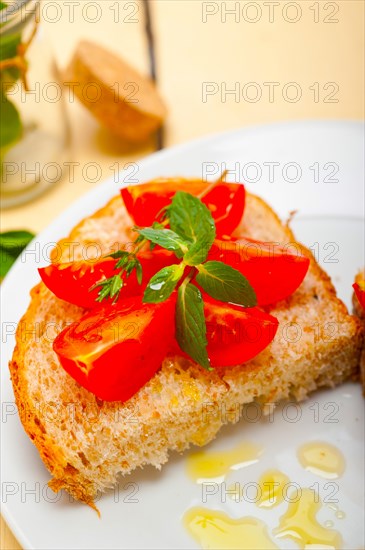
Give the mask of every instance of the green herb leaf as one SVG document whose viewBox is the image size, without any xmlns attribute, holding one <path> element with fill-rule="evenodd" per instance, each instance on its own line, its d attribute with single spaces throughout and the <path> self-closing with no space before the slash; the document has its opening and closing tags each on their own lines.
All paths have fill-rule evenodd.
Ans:
<svg viewBox="0 0 365 550">
<path fill-rule="evenodd" d="M 156 221 L 151 225 L 152 229 L 165 229 L 165 226 L 162 224 Z M 157 244 L 150 241 L 149 246 L 150 250 L 152 251 L 157 245 Z M 140 235 L 142 238 L 142 239 L 144 238 Z"/>
<path fill-rule="evenodd" d="M 120 292 L 124 284 L 124 279 L 129 277 L 134 270 L 136 270 L 136 277 L 139 284 L 142 284 L 143 274 L 143 269 L 140 260 L 132 253 L 123 250 L 119 250 L 108 255 L 108 256 L 118 260 L 114 266 L 114 270 L 121 270 L 117 274 L 106 279 L 102 279 L 90 288 L 89 292 L 99 287 L 100 289 L 96 301 L 100 302 L 108 298 L 114 298 L 113 303 L 114 303 L 118 300 Z"/>
<path fill-rule="evenodd" d="M 183 283 L 178 290 L 178 298 L 176 308 L 176 338 L 181 349 L 200 365 L 208 370 L 213 370 L 211 369 L 207 351 L 206 326 L 204 314 L 204 306 L 201 293 L 197 287 L 190 283 L 186 284 Z"/>
<path fill-rule="evenodd" d="M 21 36 L 20 32 L 15 34 L 3 35 L 2 34 L 0 42 L 0 60 L 13 59 L 17 55 L 18 47 L 21 42 Z M 18 68 L 14 66 L 15 67 L 8 67 L 1 70 L 0 73 L 1 90 L 5 92 L 18 80 L 20 76 L 20 72 Z M 0 3 L 0 10 L 7 6 L 1 3 Z"/>
<path fill-rule="evenodd" d="M 165 301 L 172 293 L 175 289 L 176 285 L 183 275 L 185 266 L 182 262 L 181 264 L 168 266 L 157 272 L 150 280 L 145 290 L 143 298 L 143 302 L 148 303 L 157 303 Z"/>
<path fill-rule="evenodd" d="M 187 246 L 188 244 L 185 240 L 173 231 L 166 229 L 155 229 L 146 227 L 148 228 L 136 228 L 135 230 L 141 235 L 145 238 L 151 241 L 152 243 L 157 244 L 166 249 L 173 251 L 178 258 L 180 258 L 187 252 L 188 248 Z"/>
<path fill-rule="evenodd" d="M 0 278 L 2 279 L 7 273 L 10 269 L 14 262 L 15 262 L 16 258 L 10 254 L 4 249 L 0 247 Z"/>
<path fill-rule="evenodd" d="M 1 258 L 0 273 L 0 277 L 3 278 L 22 251 L 34 237 L 34 234 L 24 230 L 18 231 L 11 231 L 0 233 L 0 254 Z"/>
<path fill-rule="evenodd" d="M 134 260 L 135 260 L 134 256 L 129 254 L 130 253 L 126 253 L 126 254 L 120 257 L 114 268 L 115 269 L 122 269 L 127 271 L 127 269 L 131 269 L 131 271 L 134 267 Z"/>
<path fill-rule="evenodd" d="M 137 259 L 136 260 L 135 265 L 137 282 L 141 285 L 142 284 L 143 276 L 143 270 L 141 262 Z"/>
<path fill-rule="evenodd" d="M 126 251 L 120 250 L 117 251 L 108 255 L 108 257 L 111 257 L 115 259 L 123 258 L 129 256 L 130 253 Z"/>
<path fill-rule="evenodd" d="M 124 261 L 122 265 L 123 269 L 124 273 L 125 272 L 127 277 L 129 277 L 130 276 L 134 269 L 138 269 L 140 271 L 142 270 L 142 266 L 140 262 L 135 255 L 131 255 L 127 262 L 126 264 Z M 117 267 L 120 267 L 119 264 L 122 261 L 120 260 L 117 265 Z"/>
<path fill-rule="evenodd" d="M 196 267 L 199 272 L 196 278 L 197 283 L 211 296 L 216 299 L 225 302 L 229 302 L 241 305 L 245 307 L 254 307 L 257 303 L 256 295 L 254 290 L 246 278 L 237 270 L 228 265 L 218 261 L 210 261 Z"/>
<path fill-rule="evenodd" d="M 35 235 L 29 231 L 23 230 L 17 231 L 9 231 L 0 233 L 0 246 L 10 251 L 14 251 L 18 255 L 27 245 L 34 237 Z"/>
<path fill-rule="evenodd" d="M 174 196 L 171 204 L 168 210 L 168 214 L 170 222 L 170 226 L 173 231 L 190 242 L 189 250 L 184 255 L 184 260 L 187 265 L 194 266 L 204 262 L 215 238 L 216 233 L 214 221 L 208 208 L 196 197 L 186 192 L 178 191 Z"/>
<path fill-rule="evenodd" d="M 18 47 L 21 42 L 21 33 L 11 34 L 5 35 L 1 37 L 0 46 L 0 60 L 8 59 L 12 59 L 17 55 L 18 51 Z"/>
<path fill-rule="evenodd" d="M 92 286 L 89 290 L 90 292 L 96 288 L 100 287 L 100 289 L 96 301 L 100 302 L 108 298 L 114 298 L 113 303 L 117 301 L 121 290 L 123 286 L 124 282 L 119 273 L 107 279 L 99 281 L 99 282 Z"/>
<path fill-rule="evenodd" d="M 6 97 L 2 92 L 0 95 L 0 116 L 1 120 L 0 131 L 0 148 L 8 147 L 15 142 L 21 137 L 22 133 L 22 125 L 20 117 L 18 112 L 16 108 Z"/>
<path fill-rule="evenodd" d="M 164 225 L 157 221 L 154 221 L 152 224 L 152 228 L 155 229 L 164 229 L 165 227 Z"/>
<path fill-rule="evenodd" d="M 194 244 L 189 247 L 189 250 L 183 257 L 185 263 L 190 266 L 195 266 L 205 261 L 207 257 L 209 251 L 213 243 L 214 239 L 212 240 L 206 240 L 198 241 Z"/>
</svg>

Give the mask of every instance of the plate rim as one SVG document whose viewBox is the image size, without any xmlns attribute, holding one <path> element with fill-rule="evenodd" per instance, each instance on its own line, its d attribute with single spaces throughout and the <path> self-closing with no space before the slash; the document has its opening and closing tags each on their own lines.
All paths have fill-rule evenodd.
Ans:
<svg viewBox="0 0 365 550">
<path fill-rule="evenodd" d="M 363 139 L 365 138 L 364 129 L 364 121 L 352 119 L 314 119 L 303 119 L 282 121 L 265 124 L 253 124 L 234 129 L 217 132 L 197 137 L 193 139 L 176 144 L 160 151 L 154 152 L 136 161 L 139 167 L 144 168 L 152 167 L 155 162 L 162 162 L 164 158 L 184 151 L 196 146 L 201 147 L 206 146 L 240 136 L 244 136 L 253 132 L 259 132 L 272 131 L 301 126 L 306 127 L 316 126 L 326 128 L 332 127 L 343 128 L 351 128 L 358 130 L 363 130 Z M 115 182 L 115 176 L 110 176 L 74 200 L 47 225 L 28 245 L 23 253 L 27 251 L 34 243 L 43 241 L 49 231 L 55 228 L 66 218 L 74 217 L 80 220 L 96 211 L 99 207 L 90 205 L 96 203 L 96 199 L 104 189 L 108 189 L 111 184 L 123 186 L 123 182 Z M 27 550 L 36 550 L 12 512 L 10 507 L 3 503 L 1 498 L 1 515 L 14 536 L 22 547 Z M 13 274 L 18 270 L 21 259 L 21 255 L 16 261 L 2 282 L 0 290 L 1 310 L 5 311 L 4 303 L 8 288 L 12 283 Z M 0 395 L 3 395 L 3 381 L 9 373 L 7 365 L 2 365 L 2 372 L 0 387 Z M 80 208 L 79 219 L 77 209 L 83 205 L 85 200 L 90 206 L 86 215 Z M 105 198 L 105 203 L 117 194 L 109 194 L 109 190 Z M 73 221 L 70 228 L 67 223 L 64 229 L 65 233 L 72 228 Z M 12 386 L 9 378 L 9 383 L 13 392 Z M 355 215 L 350 218 L 356 219 Z"/>
</svg>

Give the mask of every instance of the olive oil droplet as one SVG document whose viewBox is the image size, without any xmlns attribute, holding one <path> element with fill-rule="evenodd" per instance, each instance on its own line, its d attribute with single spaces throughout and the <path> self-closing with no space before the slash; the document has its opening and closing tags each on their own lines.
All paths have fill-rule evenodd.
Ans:
<svg viewBox="0 0 365 550">
<path fill-rule="evenodd" d="M 334 511 L 337 519 L 344 519 L 346 516 L 345 512 L 339 509 L 339 507 L 335 504 L 329 503 L 331 504 L 327 504 L 327 507 Z"/>
<path fill-rule="evenodd" d="M 285 474 L 277 470 L 269 470 L 262 475 L 259 480 L 259 497 L 257 503 L 259 507 L 271 508 L 279 504 L 284 500 L 285 492 L 285 486 L 289 484 L 290 480 Z"/>
<path fill-rule="evenodd" d="M 341 535 L 336 531 L 331 529 L 327 529 L 319 523 L 316 518 L 317 513 L 321 507 L 321 502 L 318 494 L 314 491 L 305 487 L 300 492 L 294 502 L 295 494 L 289 497 L 294 500 L 289 505 L 286 513 L 280 519 L 279 526 L 273 531 L 276 536 L 280 538 L 287 537 L 292 539 L 298 544 L 301 549 L 308 549 L 313 546 L 319 547 L 324 550 L 336 550 L 341 548 L 342 542 Z"/>
<path fill-rule="evenodd" d="M 240 484 L 238 482 L 231 484 L 228 488 L 228 489 L 227 493 L 230 499 L 236 502 L 240 502 L 242 495 L 242 490 Z"/>
<path fill-rule="evenodd" d="M 257 462 L 262 452 L 262 448 L 257 445 L 249 443 L 245 443 L 240 445 L 231 451 L 219 452 L 201 451 L 190 455 L 187 459 L 187 471 L 189 476 L 196 482 L 201 483 L 208 481 L 222 482 L 231 470 L 236 470 Z"/>
<path fill-rule="evenodd" d="M 345 467 L 345 460 L 342 453 L 334 446 L 324 442 L 310 442 L 300 447 L 298 451 L 298 458 L 302 466 L 307 470 L 315 474 L 328 479 L 335 479 L 339 477 L 343 474 Z"/>
<path fill-rule="evenodd" d="M 238 519 L 232 519 L 223 512 L 196 507 L 186 511 L 184 518 L 184 524 L 188 531 L 201 546 L 202 548 L 207 550 L 213 548 L 216 550 L 263 550 L 277 550 L 278 548 L 269 537 L 268 530 L 265 524 L 260 520 L 249 517 L 245 517 Z"/>
</svg>

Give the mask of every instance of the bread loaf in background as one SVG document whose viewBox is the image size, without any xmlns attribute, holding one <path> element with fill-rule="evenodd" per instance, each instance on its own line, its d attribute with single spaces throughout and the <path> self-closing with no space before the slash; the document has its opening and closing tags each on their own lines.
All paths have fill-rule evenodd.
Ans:
<svg viewBox="0 0 365 550">
<path fill-rule="evenodd" d="M 150 78 L 141 75 L 120 57 L 100 46 L 88 41 L 82 41 L 78 45 L 70 62 L 63 75 L 64 84 L 71 88 L 78 99 L 95 117 L 101 125 L 107 128 L 115 135 L 128 141 L 138 143 L 144 141 L 162 125 L 167 113 L 164 103 L 156 87 Z"/>
</svg>

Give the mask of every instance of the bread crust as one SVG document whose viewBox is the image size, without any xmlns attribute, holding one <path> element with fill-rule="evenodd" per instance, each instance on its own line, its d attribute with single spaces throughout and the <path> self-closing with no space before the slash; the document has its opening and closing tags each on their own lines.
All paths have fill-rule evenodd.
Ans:
<svg viewBox="0 0 365 550">
<path fill-rule="evenodd" d="M 223 404 L 227 413 L 237 406 L 259 399 L 262 406 L 293 396 L 299 401 L 306 398 L 308 393 L 322 386 L 333 386 L 357 374 L 363 339 L 363 327 L 357 318 L 348 315 L 346 307 L 339 299 L 329 277 L 316 262 L 310 251 L 298 244 L 311 261 L 310 271 L 302 288 L 292 296 L 271 308 L 264 308 L 278 317 L 281 323 L 302 322 L 303 345 L 289 345 L 282 339 L 277 339 L 256 358 L 242 367 L 232 367 L 220 372 L 207 373 L 192 363 L 173 358 L 167 360 L 155 377 L 126 404 L 104 403 L 78 385 L 63 370 L 53 352 L 51 342 L 44 341 L 44 332 L 50 319 L 64 321 L 77 318 L 84 311 L 55 298 L 41 282 L 32 290 L 30 304 L 18 326 L 15 351 L 9 366 L 17 405 L 24 429 L 38 449 L 44 463 L 53 476 L 49 484 L 54 491 L 65 489 L 75 498 L 95 507 L 94 500 L 99 491 L 104 491 L 116 483 L 118 473 L 127 474 L 135 468 L 151 462 L 158 468 L 168 459 L 168 452 L 172 450 L 182 451 L 192 444 L 203 445 L 212 440 L 222 425 L 239 420 L 238 414 L 222 416 L 221 411 Z M 103 424 L 101 415 L 92 430 L 88 430 L 83 416 L 76 416 L 76 427 L 85 439 L 76 452 L 66 437 L 61 439 L 59 432 L 36 408 L 37 396 L 42 402 L 42 377 L 34 381 L 34 372 L 45 370 L 44 377 L 56 374 L 62 384 L 82 403 L 90 401 L 107 420 Z M 68 261 L 70 240 L 82 243 L 96 241 L 105 252 L 115 237 L 122 239 L 129 236 L 127 228 L 131 221 L 124 211 L 120 197 L 115 197 L 93 215 L 80 222 L 71 232 L 68 238 L 61 240 L 52 259 Z M 295 242 L 292 231 L 281 224 L 280 219 L 262 199 L 248 194 L 242 229 L 251 237 L 263 240 Z M 307 321 L 301 318 L 303 314 L 316 318 L 312 311 L 319 299 L 331 306 L 331 316 L 340 326 L 340 335 L 335 342 L 320 342 L 312 346 L 307 331 Z M 109 454 L 103 462 L 97 452 L 90 448 L 104 438 L 110 447 Z M 204 403 L 210 403 L 214 410 L 208 421 L 200 419 Z M 128 415 L 131 409 L 135 411 L 137 422 L 135 426 L 126 426 Z M 33 327 L 39 324 L 38 337 L 23 327 Z M 118 411 L 118 422 L 114 422 L 114 411 Z M 108 428 L 115 431 L 108 440 Z M 173 400 L 176 395 L 179 401 L 176 406 Z"/>
</svg>

